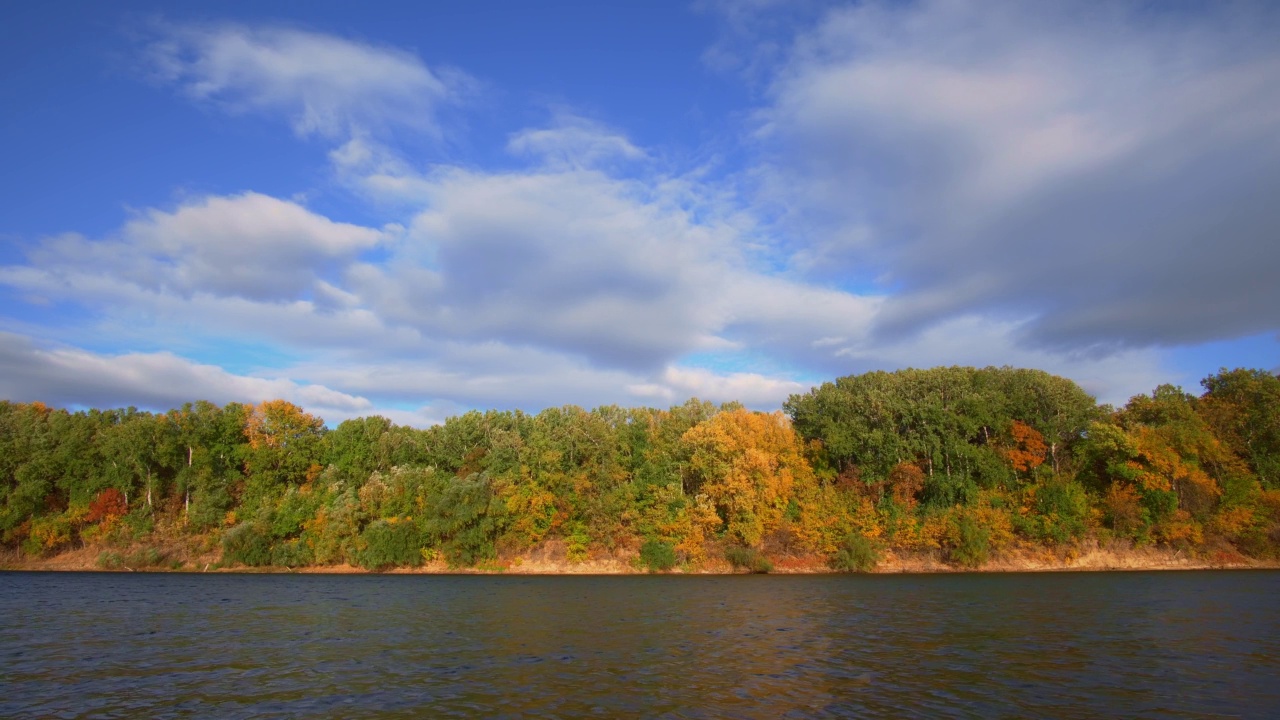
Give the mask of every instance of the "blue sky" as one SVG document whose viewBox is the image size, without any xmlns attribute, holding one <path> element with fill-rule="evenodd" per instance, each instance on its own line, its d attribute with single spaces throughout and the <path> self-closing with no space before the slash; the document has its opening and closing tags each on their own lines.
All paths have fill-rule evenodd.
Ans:
<svg viewBox="0 0 1280 720">
<path fill-rule="evenodd" d="M 1167 381 L 1192 389 L 1218 367 L 1280 366 L 1280 57 L 1280 14 L 1269 3 L 1231 3 L 778 2 L 690 3 L 35 3 L 10 9 L 0 33 L 0 369 L 0 397 L 68 406 L 172 407 L 193 399 L 251 402 L 283 396 L 333 421 L 375 413 L 420 426 L 467 408 L 670 404 L 694 396 L 768 409 L 817 382 L 866 370 L 958 364 L 1030 366 L 1065 375 L 1113 404 Z"/>
</svg>

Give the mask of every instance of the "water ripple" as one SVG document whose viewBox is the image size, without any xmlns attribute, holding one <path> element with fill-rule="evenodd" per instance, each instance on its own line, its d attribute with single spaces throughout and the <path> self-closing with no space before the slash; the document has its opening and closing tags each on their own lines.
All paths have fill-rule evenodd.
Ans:
<svg viewBox="0 0 1280 720">
<path fill-rule="evenodd" d="M 1280 624 L 1280 572 L 852 577 L 586 577 L 0 574 L 0 717 L 511 717 L 818 718 L 860 716 L 925 717 L 1272 717 L 1280 704 Z"/>
</svg>

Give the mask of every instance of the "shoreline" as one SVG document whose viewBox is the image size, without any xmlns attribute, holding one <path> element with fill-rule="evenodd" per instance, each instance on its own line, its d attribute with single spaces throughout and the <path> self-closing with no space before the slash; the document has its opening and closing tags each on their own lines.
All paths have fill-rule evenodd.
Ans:
<svg viewBox="0 0 1280 720">
<path fill-rule="evenodd" d="M 103 547 L 87 547 L 44 558 L 0 562 L 0 571 L 37 572 L 111 572 L 283 574 L 480 575 L 715 575 L 750 574 L 722 560 L 710 560 L 695 568 L 679 568 L 655 574 L 632 564 L 633 555 L 598 558 L 575 563 L 536 552 L 470 568 L 453 568 L 439 560 L 416 567 L 399 567 L 378 571 L 345 564 L 296 567 L 270 566 L 222 566 L 213 554 L 200 555 L 164 566 L 102 568 L 97 562 Z M 1091 547 L 1070 549 L 1064 557 L 1048 549 L 1008 551 L 975 568 L 946 564 L 936 553 L 889 551 L 871 571 L 860 574 L 883 575 L 913 574 L 1091 572 L 1121 572 L 1215 570 L 1280 570 L 1280 561 L 1252 559 L 1239 556 L 1217 560 L 1189 556 L 1182 551 L 1151 547 L 1135 548 Z M 775 565 L 768 575 L 849 575 L 829 568 L 822 557 L 789 555 L 771 559 Z"/>
</svg>

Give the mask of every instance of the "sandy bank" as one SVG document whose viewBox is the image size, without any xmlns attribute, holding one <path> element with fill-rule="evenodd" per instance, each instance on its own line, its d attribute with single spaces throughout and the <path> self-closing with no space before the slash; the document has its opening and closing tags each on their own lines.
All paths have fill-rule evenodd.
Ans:
<svg viewBox="0 0 1280 720">
<path fill-rule="evenodd" d="M 1199 557 L 1168 548 L 1115 546 L 1107 547 L 1088 544 L 1080 547 L 1054 550 L 1042 548 L 1005 551 L 975 570 L 946 564 L 937 553 L 887 551 L 873 572 L 879 574 L 910 573 L 1114 571 L 1237 569 L 1280 569 L 1280 562 L 1250 559 L 1238 556 L 1213 558 Z M 351 565 L 330 565 L 295 568 L 277 567 L 262 568 L 220 567 L 218 553 L 171 552 L 168 559 L 160 566 L 132 567 L 127 560 L 114 568 L 104 568 L 98 560 L 105 548 L 90 546 L 39 559 L 9 557 L 0 559 L 0 569 L 28 571 L 80 571 L 223 572 L 301 573 L 308 574 L 363 574 L 371 571 Z M 539 550 L 475 568 L 451 568 L 441 560 L 415 568 L 395 568 L 384 574 L 495 574 L 562 575 L 643 574 L 647 571 L 634 566 L 632 554 L 588 559 L 577 563 L 567 561 L 561 553 Z M 819 574 L 831 572 L 822 557 L 809 555 L 772 556 L 773 574 Z M 695 569 L 675 569 L 672 574 L 723 574 L 736 572 L 726 561 L 711 559 Z"/>
</svg>

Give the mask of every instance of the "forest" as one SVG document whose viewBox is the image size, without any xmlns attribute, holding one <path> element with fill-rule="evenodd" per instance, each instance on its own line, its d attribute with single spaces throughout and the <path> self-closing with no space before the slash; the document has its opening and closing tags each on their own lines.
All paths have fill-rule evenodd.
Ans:
<svg viewBox="0 0 1280 720">
<path fill-rule="evenodd" d="M 70 411 L 33 403 L 0 402 L 0 552 L 11 564 L 88 547 L 101 568 L 163 568 L 236 567 L 357 566 L 376 571 L 444 562 L 450 568 L 508 569 L 539 548 L 570 564 L 621 557 L 638 570 L 663 571 L 725 566 L 763 573 L 790 559 L 807 558 L 835 571 L 870 571 L 887 552 L 926 554 L 956 567 L 975 568 L 1014 550 L 1039 550 L 1067 558 L 1084 546 L 1167 547 L 1219 562 L 1280 558 L 1280 379 L 1266 370 L 1225 369 L 1203 380 L 1199 396 L 1166 384 L 1118 409 L 1100 404 L 1070 380 L 1030 369 L 947 367 L 849 375 L 790 398 L 779 413 L 692 400 L 668 409 L 564 406 L 532 414 L 516 411 L 469 412 L 427 429 L 404 428 L 378 416 L 344 421 L 333 428 L 285 400 L 219 406 L 202 400 L 161 414 L 130 409 Z"/>
</svg>

